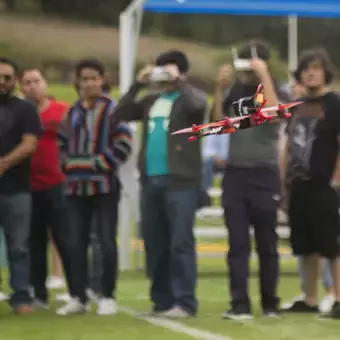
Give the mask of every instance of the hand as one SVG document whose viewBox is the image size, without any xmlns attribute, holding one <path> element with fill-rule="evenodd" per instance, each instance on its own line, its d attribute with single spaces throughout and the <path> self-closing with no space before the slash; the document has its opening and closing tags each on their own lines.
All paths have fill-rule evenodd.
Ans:
<svg viewBox="0 0 340 340">
<path fill-rule="evenodd" d="M 220 169 L 225 167 L 226 163 L 226 161 L 222 159 L 221 160 L 218 156 L 214 156 L 213 158 L 215 163 L 218 168 L 220 168 Z"/>
<path fill-rule="evenodd" d="M 8 163 L 4 157 L 0 157 L 0 177 L 2 177 L 9 167 Z"/>
<path fill-rule="evenodd" d="M 264 60 L 257 58 L 253 59 L 250 59 L 249 61 L 252 69 L 257 75 L 260 79 L 262 79 L 269 75 L 268 67 L 267 63 Z"/>
<path fill-rule="evenodd" d="M 149 80 L 149 77 L 154 67 L 155 66 L 149 65 L 147 65 L 141 69 L 138 73 L 136 78 L 138 82 L 142 83 L 143 84 L 147 84 Z"/>
<path fill-rule="evenodd" d="M 178 65 L 172 64 L 164 66 L 164 70 L 171 75 L 172 79 L 175 80 L 181 76 L 180 72 L 177 66 Z"/>
<path fill-rule="evenodd" d="M 231 65 L 229 64 L 224 64 L 220 69 L 218 74 L 218 78 L 217 80 L 218 84 L 221 88 L 225 89 L 230 86 L 232 79 L 233 73 L 233 69 Z"/>
</svg>

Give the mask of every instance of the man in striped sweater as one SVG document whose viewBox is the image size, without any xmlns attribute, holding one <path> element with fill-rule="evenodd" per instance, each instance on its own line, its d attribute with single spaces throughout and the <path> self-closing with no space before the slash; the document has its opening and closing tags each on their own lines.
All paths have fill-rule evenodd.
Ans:
<svg viewBox="0 0 340 340">
<path fill-rule="evenodd" d="M 117 170 L 127 159 L 131 151 L 131 131 L 126 123 L 114 121 L 114 101 L 102 95 L 105 71 L 103 66 L 98 60 L 82 60 L 77 65 L 75 70 L 77 84 L 82 94 L 81 99 L 75 103 L 68 113 L 61 133 L 64 155 L 62 165 L 67 178 L 67 188 L 72 256 L 73 291 L 71 293 L 72 299 L 56 313 L 60 315 L 65 315 L 88 312 L 86 290 L 88 277 L 87 270 L 87 251 L 91 229 L 91 219 L 95 217 L 98 235 L 103 255 L 102 297 L 99 301 L 97 315 L 112 315 L 116 313 L 115 292 L 118 271 L 116 238 L 118 211 L 118 205 L 120 194 L 120 185 Z"/>
</svg>

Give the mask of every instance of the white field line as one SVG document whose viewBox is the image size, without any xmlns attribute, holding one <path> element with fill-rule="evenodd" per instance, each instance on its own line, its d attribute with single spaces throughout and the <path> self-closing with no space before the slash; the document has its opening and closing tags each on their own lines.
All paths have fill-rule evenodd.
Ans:
<svg viewBox="0 0 340 340">
<path fill-rule="evenodd" d="M 206 331 L 187 326 L 179 322 L 170 320 L 163 318 L 157 317 L 141 316 L 135 311 L 129 308 L 120 306 L 119 310 L 124 313 L 134 317 L 138 319 L 143 320 L 155 326 L 164 328 L 171 331 L 187 335 L 195 339 L 204 340 L 233 340 L 232 338 L 216 334 Z"/>
</svg>

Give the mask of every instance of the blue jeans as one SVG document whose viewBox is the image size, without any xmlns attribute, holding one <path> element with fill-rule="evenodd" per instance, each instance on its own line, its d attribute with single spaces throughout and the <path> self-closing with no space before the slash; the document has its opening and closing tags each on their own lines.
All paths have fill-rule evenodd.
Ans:
<svg viewBox="0 0 340 340">
<path fill-rule="evenodd" d="M 141 196 L 142 230 L 146 253 L 146 258 L 149 275 L 152 281 L 151 288 L 151 298 L 154 304 L 154 311 L 163 311 L 175 306 L 181 307 L 192 315 L 196 315 L 198 305 L 195 294 L 197 277 L 195 241 L 193 231 L 199 192 L 200 188 L 173 189 L 169 184 L 169 178 L 165 176 L 148 177 L 147 182 L 143 184 Z"/>
<path fill-rule="evenodd" d="M 15 307 L 22 304 L 29 304 L 31 301 L 29 293 L 30 278 L 29 257 L 29 238 L 30 228 L 31 206 L 31 195 L 28 193 L 18 193 L 16 194 L 0 194 L 0 224 L 3 228 L 4 232 L 7 249 L 7 257 L 9 266 L 10 278 L 10 283 L 13 293 L 10 301 L 12 306 Z"/>
<path fill-rule="evenodd" d="M 208 190 L 212 185 L 214 174 L 214 162 L 213 158 L 208 158 L 203 160 L 203 166 L 202 170 L 203 172 L 202 185 L 202 189 L 204 190 Z"/>
<path fill-rule="evenodd" d="M 332 287 L 333 287 L 333 282 L 330 264 L 329 260 L 324 260 L 323 266 L 322 269 L 322 277 L 323 285 L 326 290 Z M 303 257 L 299 255 L 298 260 L 298 266 L 300 279 L 301 285 L 301 289 L 305 294 L 306 288 L 306 277 L 303 266 Z"/>
</svg>

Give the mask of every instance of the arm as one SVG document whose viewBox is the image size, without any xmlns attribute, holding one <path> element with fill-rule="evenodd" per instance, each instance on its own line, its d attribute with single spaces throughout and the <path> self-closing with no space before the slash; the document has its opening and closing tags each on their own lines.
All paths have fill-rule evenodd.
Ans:
<svg viewBox="0 0 340 340">
<path fill-rule="evenodd" d="M 58 132 L 58 143 L 60 151 L 60 163 L 62 169 L 63 167 L 66 159 L 68 144 L 69 133 L 70 123 L 71 109 L 69 109 L 63 114 L 63 119 L 60 125 Z"/>
<path fill-rule="evenodd" d="M 22 137 L 21 142 L 9 153 L 2 158 L 0 162 L 0 174 L 5 172 L 7 170 L 16 166 L 21 163 L 26 159 L 33 153 L 35 152 L 37 144 L 39 138 L 42 133 L 42 129 L 40 119 L 37 112 L 33 105 L 28 104 L 26 108 L 25 112 L 22 112 L 21 120 L 20 125 L 21 125 Z"/>
<path fill-rule="evenodd" d="M 261 82 L 263 83 L 264 87 L 264 96 L 267 100 L 266 106 L 268 107 L 275 106 L 279 105 L 279 99 L 272 79 L 269 73 L 267 72 L 261 76 Z"/>
<path fill-rule="evenodd" d="M 334 186 L 340 186 L 340 154 L 337 159 L 337 161 L 334 173 L 333 172 L 332 183 Z"/>
<path fill-rule="evenodd" d="M 176 81 L 176 86 L 178 90 L 185 99 L 185 107 L 188 113 L 192 113 L 194 114 L 198 112 L 205 112 L 205 111 L 207 104 L 207 99 L 206 95 L 202 92 L 194 88 L 185 82 L 178 78 Z"/>
<path fill-rule="evenodd" d="M 280 142 L 279 155 L 279 165 L 280 175 L 282 186 L 284 186 L 286 182 L 287 168 L 288 157 L 289 141 L 288 137 L 286 133 L 284 133 Z"/>
<path fill-rule="evenodd" d="M 115 110 L 115 119 L 118 121 L 122 120 L 129 121 L 134 121 L 141 120 L 144 115 L 144 108 L 147 97 L 139 101 L 135 100 L 140 90 L 144 88 L 144 83 L 136 82 L 129 90 L 120 100 Z"/>
<path fill-rule="evenodd" d="M 115 115 L 111 111 L 110 118 L 110 133 L 108 145 L 104 151 L 96 155 L 80 156 L 69 157 L 66 162 L 65 169 L 71 175 L 73 171 L 78 172 L 80 167 L 82 171 L 90 174 L 101 173 L 112 173 L 121 165 L 126 161 L 132 150 L 132 133 L 128 124 L 124 122 L 116 122 Z"/>
<path fill-rule="evenodd" d="M 210 112 L 210 119 L 211 121 L 215 121 L 223 118 L 224 114 L 223 113 L 223 92 L 222 88 L 218 85 L 217 85 L 214 93 L 213 102 Z"/>
</svg>

